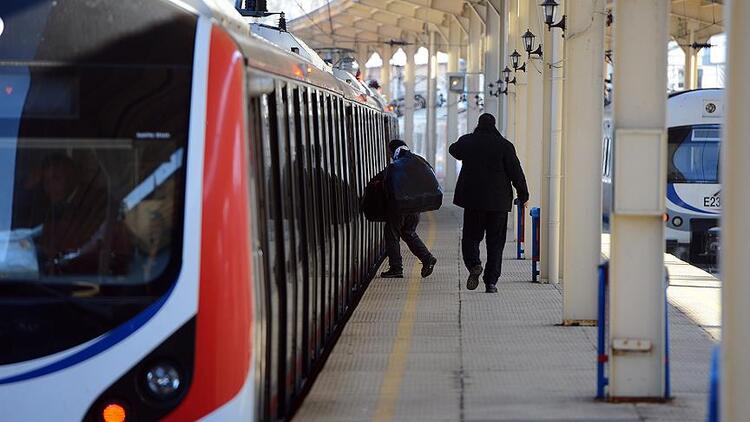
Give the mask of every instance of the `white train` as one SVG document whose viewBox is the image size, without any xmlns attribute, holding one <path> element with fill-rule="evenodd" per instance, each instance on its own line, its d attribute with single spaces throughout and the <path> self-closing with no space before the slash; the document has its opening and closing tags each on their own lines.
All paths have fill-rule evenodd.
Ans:
<svg viewBox="0 0 750 422">
<path fill-rule="evenodd" d="M 712 243 L 716 240 L 708 233 L 718 226 L 721 207 L 721 186 L 719 182 L 719 170 L 721 135 L 721 122 L 723 115 L 723 89 L 700 89 L 680 92 L 670 95 L 667 101 L 667 126 L 668 130 L 666 220 L 665 235 L 667 251 L 695 263 L 708 263 L 715 259 Z M 603 212 L 606 225 L 611 208 L 612 186 L 612 144 L 614 129 L 610 107 L 605 107 L 603 153 Z"/>
</svg>

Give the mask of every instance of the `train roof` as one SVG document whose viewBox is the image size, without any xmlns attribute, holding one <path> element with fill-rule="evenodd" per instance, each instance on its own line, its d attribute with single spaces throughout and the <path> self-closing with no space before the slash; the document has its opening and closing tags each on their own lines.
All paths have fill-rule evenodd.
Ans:
<svg viewBox="0 0 750 422">
<path fill-rule="evenodd" d="M 358 82 L 347 72 L 335 70 L 326 63 L 300 39 L 288 32 L 270 26 L 257 24 L 250 18 L 245 18 L 235 9 L 233 0 L 165 0 L 203 16 L 209 17 L 231 34 L 247 58 L 247 64 L 250 68 L 312 85 L 341 95 L 349 100 L 363 104 L 381 111 L 385 111 L 384 104 L 368 91 L 362 88 Z M 291 47 L 295 47 L 294 53 Z"/>
<path fill-rule="evenodd" d="M 721 124 L 724 112 L 724 89 L 710 88 L 712 89 L 701 89 L 684 91 L 670 95 L 667 101 L 667 127 L 673 127 L 700 124 Z"/>
</svg>

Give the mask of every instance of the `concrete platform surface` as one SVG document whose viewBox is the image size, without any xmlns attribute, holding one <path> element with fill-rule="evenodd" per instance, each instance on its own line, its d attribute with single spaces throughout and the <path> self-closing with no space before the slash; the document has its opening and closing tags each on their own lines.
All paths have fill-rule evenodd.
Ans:
<svg viewBox="0 0 750 422">
<path fill-rule="evenodd" d="M 419 233 L 439 260 L 434 275 L 424 280 L 418 276 L 421 266 L 404 247 L 405 280 L 375 279 L 345 328 L 327 363 L 295 417 L 296 421 L 636 421 L 652 420 L 695 421 L 705 420 L 709 358 L 713 341 L 706 331 L 675 307 L 670 307 L 673 401 L 665 404 L 615 404 L 599 402 L 593 399 L 595 393 L 596 331 L 595 327 L 560 327 L 562 299 L 558 285 L 530 283 L 530 262 L 514 260 L 515 243 L 506 244 L 502 278 L 498 286 L 499 294 L 485 294 L 482 285 L 476 291 L 466 291 L 465 284 L 466 272 L 460 257 L 461 209 L 446 204 L 440 211 L 423 215 Z"/>
</svg>

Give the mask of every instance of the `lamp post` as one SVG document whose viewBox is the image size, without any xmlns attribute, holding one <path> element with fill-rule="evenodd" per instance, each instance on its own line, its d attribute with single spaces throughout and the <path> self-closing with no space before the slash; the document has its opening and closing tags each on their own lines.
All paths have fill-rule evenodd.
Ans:
<svg viewBox="0 0 750 422">
<path fill-rule="evenodd" d="M 519 60 L 521 56 L 517 51 L 518 50 L 514 50 L 514 52 L 510 55 L 511 61 L 512 66 L 515 71 L 526 71 L 526 65 L 525 61 L 519 68 Z"/>
<path fill-rule="evenodd" d="M 540 59 L 543 55 L 542 51 L 542 47 L 541 43 L 534 51 L 533 47 L 535 35 L 528 29 L 522 36 L 523 41 L 525 50 L 527 53 L 529 58 L 531 58 L 531 55 L 537 55 Z"/>
<path fill-rule="evenodd" d="M 554 20 L 555 10 L 560 5 L 554 0 L 545 0 L 545 2 L 538 4 L 543 8 L 545 20 L 549 32 L 554 27 L 562 29 L 564 32 L 566 21 L 566 17 L 564 14 L 559 22 L 553 24 Z"/>
</svg>

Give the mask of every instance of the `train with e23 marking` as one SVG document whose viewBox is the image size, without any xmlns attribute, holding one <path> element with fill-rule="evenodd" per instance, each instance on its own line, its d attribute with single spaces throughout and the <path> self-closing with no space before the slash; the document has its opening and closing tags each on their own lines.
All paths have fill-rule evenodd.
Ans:
<svg viewBox="0 0 750 422">
<path fill-rule="evenodd" d="M 667 157 L 665 231 L 666 251 L 688 261 L 700 265 L 714 265 L 718 251 L 718 230 L 721 205 L 721 186 L 719 180 L 720 169 L 721 124 L 723 115 L 723 89 L 698 89 L 673 93 L 667 98 Z M 603 185 L 603 215 L 606 224 L 611 211 L 613 166 L 614 132 L 611 107 L 606 107 L 604 120 L 603 157 L 602 177 Z"/>
<path fill-rule="evenodd" d="M 167 0 L 100 1 L 6 0 L 0 4 L 0 192 L 0 400 L 4 420 L 286 420 L 310 384 L 345 321 L 383 258 L 382 226 L 365 220 L 357 207 L 366 182 L 387 164 L 386 142 L 398 134 L 395 116 L 384 111 L 381 100 L 353 81 L 297 51 L 285 49 L 255 34 L 229 1 Z"/>
</svg>

